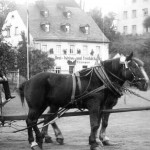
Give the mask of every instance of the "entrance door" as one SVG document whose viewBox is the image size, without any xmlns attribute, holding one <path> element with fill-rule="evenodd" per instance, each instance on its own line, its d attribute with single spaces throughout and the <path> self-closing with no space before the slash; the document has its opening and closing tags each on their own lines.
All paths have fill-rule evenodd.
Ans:
<svg viewBox="0 0 150 150">
<path fill-rule="evenodd" d="M 72 74 L 74 71 L 74 66 L 70 65 L 69 66 L 69 74 Z"/>
</svg>

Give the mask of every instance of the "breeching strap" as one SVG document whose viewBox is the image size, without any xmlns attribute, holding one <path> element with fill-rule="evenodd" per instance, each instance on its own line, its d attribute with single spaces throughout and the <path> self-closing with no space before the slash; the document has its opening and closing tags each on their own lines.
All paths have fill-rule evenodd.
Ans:
<svg viewBox="0 0 150 150">
<path fill-rule="evenodd" d="M 76 85 L 76 78 L 75 74 L 72 74 L 73 85 L 72 90 L 71 101 L 73 104 L 75 97 Z"/>
<path fill-rule="evenodd" d="M 76 88 L 78 84 L 78 87 L 79 87 L 79 92 L 81 94 L 81 80 L 80 80 L 80 75 L 79 72 L 76 72 L 76 73 L 72 74 L 73 87 L 72 87 L 71 103 L 74 103 L 74 100 L 75 100 L 75 92 L 76 92 Z M 76 80 L 78 80 L 76 81 Z M 76 79 L 77 78 L 77 79 Z"/>
</svg>

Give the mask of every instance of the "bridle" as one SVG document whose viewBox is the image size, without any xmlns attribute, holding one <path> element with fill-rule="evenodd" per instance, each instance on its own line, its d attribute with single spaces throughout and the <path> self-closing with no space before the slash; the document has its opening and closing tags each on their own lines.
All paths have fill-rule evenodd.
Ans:
<svg viewBox="0 0 150 150">
<path fill-rule="evenodd" d="M 142 78 L 136 76 L 132 68 L 130 67 L 128 66 L 130 65 L 127 65 L 127 69 L 125 66 L 124 64 L 124 70 L 128 69 L 128 72 L 129 70 L 132 75 L 132 80 L 131 81 L 129 80 L 126 81 L 131 85 L 133 85 L 138 84 L 136 83 L 143 80 L 144 82 L 145 78 L 144 77 Z M 132 62 L 134 62 L 134 63 L 139 70 L 141 70 L 142 67 L 143 69 L 143 66 L 139 66 L 133 59 Z M 128 61 L 128 63 L 129 63 L 129 62 Z"/>
</svg>

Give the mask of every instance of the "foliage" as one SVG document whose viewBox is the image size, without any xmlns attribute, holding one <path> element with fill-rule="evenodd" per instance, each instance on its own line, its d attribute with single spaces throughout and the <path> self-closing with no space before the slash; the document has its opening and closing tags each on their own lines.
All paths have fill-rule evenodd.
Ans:
<svg viewBox="0 0 150 150">
<path fill-rule="evenodd" d="M 93 19 L 102 31 L 110 41 L 114 41 L 114 39 L 118 37 L 118 34 L 116 32 L 116 28 L 114 24 L 115 16 L 116 14 L 112 12 L 111 12 L 106 16 L 103 17 L 102 13 L 100 9 L 96 9 L 96 8 L 94 9 L 89 12 Z"/>
<path fill-rule="evenodd" d="M 48 56 L 47 52 L 44 52 L 40 50 L 34 50 L 30 51 L 30 64 L 29 62 L 30 66 L 30 75 L 32 76 L 40 72 L 47 71 L 48 69 L 52 69 L 54 65 L 54 59 L 48 57 Z"/>
<path fill-rule="evenodd" d="M 27 78 L 27 51 L 26 40 L 24 32 L 22 32 L 21 37 L 22 35 L 22 39 L 21 43 L 20 41 L 18 45 L 19 47 L 17 51 L 18 52 L 17 57 L 18 67 L 20 72 L 20 76 L 21 75 L 26 78 Z"/>
<path fill-rule="evenodd" d="M 30 47 L 29 50 L 29 65 L 30 63 L 29 67 L 30 77 L 40 72 L 46 71 L 47 70 L 53 68 L 54 64 L 54 59 L 48 57 L 48 56 L 47 52 L 44 52 L 40 50 L 36 50 Z M 25 34 L 23 32 L 22 35 L 22 42 L 19 43 L 18 54 L 18 67 L 20 71 L 20 74 L 24 77 L 26 78 L 27 76 L 27 50 Z"/>
<path fill-rule="evenodd" d="M 16 58 L 16 54 L 15 50 L 10 46 L 12 45 L 8 45 L 8 44 L 1 41 L 0 42 L 0 69 L 2 69 L 5 73 L 9 70 L 14 70 L 15 68 L 16 59 L 14 58 Z"/>
<path fill-rule="evenodd" d="M 143 22 L 143 26 L 148 30 L 149 27 L 150 29 L 150 16 L 148 16 L 148 18 L 147 16 Z"/>
</svg>

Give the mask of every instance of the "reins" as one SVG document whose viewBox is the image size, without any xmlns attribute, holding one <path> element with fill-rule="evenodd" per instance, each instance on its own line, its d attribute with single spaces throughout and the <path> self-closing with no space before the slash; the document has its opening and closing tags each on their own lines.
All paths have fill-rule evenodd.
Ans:
<svg viewBox="0 0 150 150">
<path fill-rule="evenodd" d="M 75 97 L 74 101 L 70 101 L 70 102 L 55 113 L 54 114 L 50 114 L 55 118 L 52 120 L 48 120 L 50 119 L 40 121 L 39 123 L 33 125 L 26 128 L 20 130 L 14 131 L 14 133 L 26 130 L 27 129 L 43 123 L 46 122 L 44 121 L 49 121 L 49 122 L 45 125 L 43 127 L 53 123 L 62 116 L 63 116 L 65 112 L 69 110 L 69 106 L 73 104 L 73 102 L 77 102 L 76 103 L 79 101 L 84 100 L 89 96 L 94 93 L 97 93 L 107 88 L 117 95 L 117 97 L 122 95 L 122 91 L 127 92 L 127 91 L 131 94 L 133 94 L 139 97 L 148 101 L 150 101 L 149 99 L 145 98 L 142 96 L 130 90 L 129 89 L 119 85 L 120 84 L 113 83 L 111 82 L 104 69 L 102 65 L 102 64 L 99 66 L 92 67 L 92 68 L 89 72 L 82 76 L 76 76 L 79 77 L 83 77 L 88 76 L 91 72 L 89 83 L 88 81 L 88 85 L 85 91 L 81 94 L 76 97 Z M 95 72 L 95 73 L 99 79 L 103 82 L 103 85 L 89 92 L 87 92 L 88 89 L 90 85 L 92 78 L 93 72 Z M 115 78 L 121 81 L 124 81 L 118 77 L 109 71 Z"/>
</svg>

